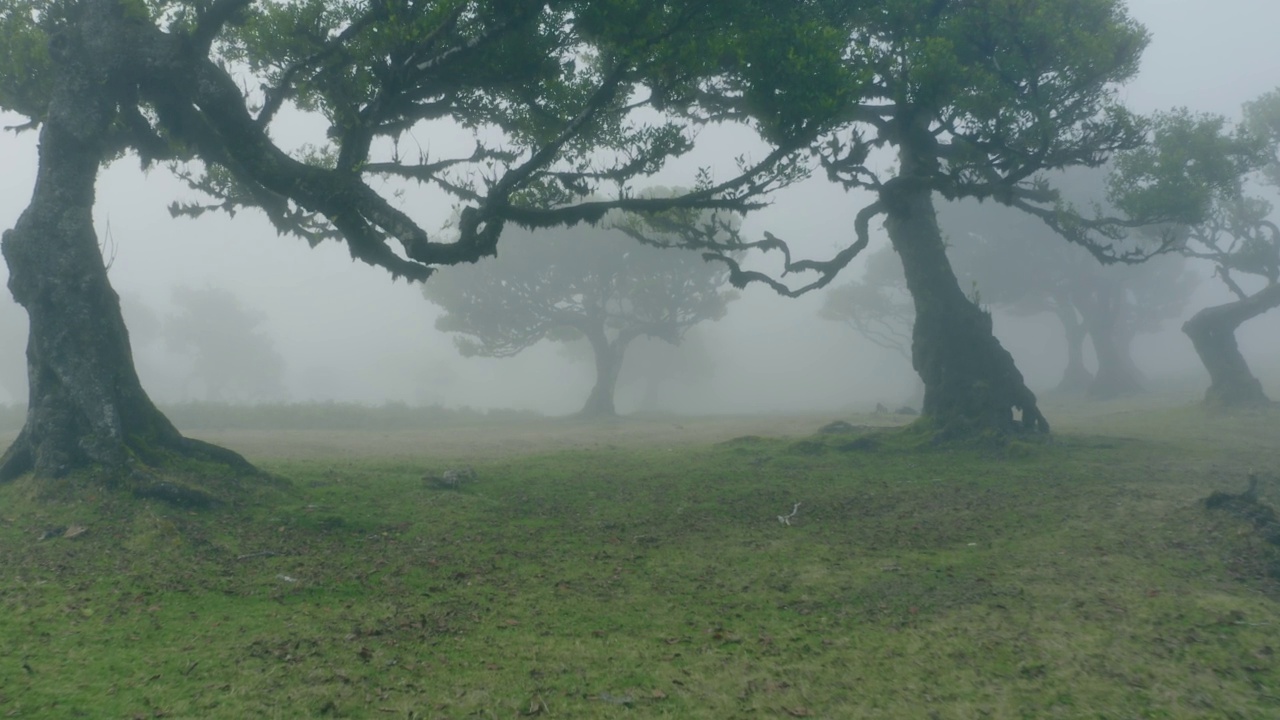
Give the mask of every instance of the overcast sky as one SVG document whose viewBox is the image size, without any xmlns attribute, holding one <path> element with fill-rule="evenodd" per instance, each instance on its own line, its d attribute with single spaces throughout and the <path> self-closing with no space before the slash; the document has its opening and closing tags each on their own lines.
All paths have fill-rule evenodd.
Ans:
<svg viewBox="0 0 1280 720">
<path fill-rule="evenodd" d="M 505 361 L 459 359 L 449 339 L 433 330 L 434 312 L 412 285 L 391 281 L 385 272 L 352 262 L 345 248 L 332 242 L 312 250 L 296 238 L 277 236 L 265 221 L 249 212 L 233 219 L 213 214 L 197 221 L 169 219 L 165 206 L 174 198 L 188 196 L 162 168 L 144 176 L 128 158 L 102 174 L 96 215 L 101 235 L 109 229 L 116 253 L 110 276 L 118 291 L 164 316 L 174 285 L 215 286 L 231 290 L 248 306 L 261 312 L 286 361 L 289 392 L 294 399 L 431 402 L 477 406 L 513 406 L 568 413 L 581 405 L 591 381 L 589 365 L 574 365 L 553 348 L 540 348 L 525 357 Z M 913 383 L 894 356 L 874 350 L 837 325 L 814 320 L 820 296 L 790 301 L 755 288 L 705 335 L 719 372 L 716 381 L 680 390 L 672 404 L 683 410 L 838 409 L 853 399 L 894 403 L 908 399 Z M 1154 35 L 1139 77 L 1121 96 L 1133 109 L 1144 112 L 1178 106 L 1236 116 L 1241 103 L 1280 85 L 1280 56 L 1274 41 L 1280 22 L 1280 3 L 1267 0 L 1130 0 L 1131 11 Z M 826 255 L 848 242 L 858 203 L 822 178 L 779 194 L 775 205 L 748 220 L 751 231 L 768 229 L 816 255 Z M 0 227 L 11 227 L 29 197 L 35 166 L 34 134 L 2 134 L 0 146 Z M 1061 370 L 1061 344 L 1052 325 L 1030 327 L 1005 323 L 1001 331 L 1032 384 L 1051 384 Z M 183 379 L 160 363 L 144 368 L 144 381 L 162 400 L 183 397 Z M 1149 339 L 1142 353 L 1181 367 L 1196 367 L 1188 344 L 1171 329 L 1168 350 Z M 458 141 L 456 133 L 438 133 L 418 140 L 441 150 Z M 727 175 L 736 139 L 715 138 L 718 149 L 733 148 L 719 161 Z M 1249 336 L 1279 335 L 1277 318 L 1271 317 Z M 21 353 L 21 347 L 0 347 L 0 353 Z M 1261 342 L 1246 338 L 1247 350 Z"/>
</svg>

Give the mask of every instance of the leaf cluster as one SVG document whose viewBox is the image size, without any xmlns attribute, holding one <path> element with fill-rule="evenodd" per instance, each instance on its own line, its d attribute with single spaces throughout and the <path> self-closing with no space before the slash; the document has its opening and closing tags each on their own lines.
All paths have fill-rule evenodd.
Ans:
<svg viewBox="0 0 1280 720">
<path fill-rule="evenodd" d="M 1242 299 L 1249 294 L 1232 277 L 1233 271 L 1258 276 L 1270 284 L 1280 281 L 1280 231 L 1272 219 L 1273 203 L 1250 193 L 1251 186 L 1258 181 L 1275 186 L 1280 134 L 1280 90 L 1265 95 L 1245 107 L 1245 120 L 1233 127 L 1224 117 L 1179 109 L 1156 116 L 1151 143 L 1120 156 L 1108 188 L 1115 203 L 1133 213 L 1163 213 L 1173 225 L 1172 235 L 1178 239 L 1177 249 L 1185 256 L 1213 261 L 1215 271 L 1232 292 Z"/>
<path fill-rule="evenodd" d="M 1088 0 L 1066 3 L 1038 0 L 881 0 L 867 4 L 851 34 L 849 61 L 871 67 L 875 77 L 849 116 L 852 135 L 830 138 L 821 153 L 830 175 L 850 186 L 879 187 L 883 180 L 874 172 L 841 156 L 851 145 L 910 147 L 928 176 L 921 179 L 946 197 L 994 197 L 1005 203 L 1017 195 L 1023 183 L 1044 170 L 1082 164 L 1096 167 L 1113 151 L 1140 143 L 1140 123 L 1114 101 L 1114 87 L 1135 75 L 1147 32 L 1129 17 L 1119 0 Z"/>
<path fill-rule="evenodd" d="M 1143 124 L 1114 102 L 1114 86 L 1132 76 L 1148 37 L 1117 0 L 801 0 L 796 2 L 681 0 L 132 0 L 84 5 L 46 0 L 13 0 L 0 4 L 9 60 L 0 59 L 0 98 L 38 114 L 59 63 L 39 56 L 53 35 L 67 30 L 102 41 L 78 44 L 79 62 L 124 67 L 120 93 L 121 143 L 150 159 L 197 159 L 179 173 L 211 201 L 178 203 L 176 213 L 262 208 L 277 227 L 315 243 L 328 238 L 344 240 L 354 257 L 412 279 L 425 279 L 437 268 L 493 255 L 505 225 L 534 229 L 600 222 L 613 209 L 642 213 L 755 209 L 769 193 L 807 175 L 809 151 L 839 183 L 882 190 L 887 180 L 866 165 L 872 149 L 893 146 L 903 164 L 897 171 L 947 197 L 992 198 L 1038 215 L 1103 258 L 1107 248 L 1089 235 L 1105 223 L 1085 221 L 1037 177 L 1044 170 L 1101 163 L 1111 153 L 1141 143 Z M 829 261 L 792 261 L 784 242 L 770 235 L 758 242 L 723 241 L 723 227 L 673 241 L 727 262 L 734 285 L 761 280 L 790 295 L 825 285 L 866 246 L 869 222 L 885 208 L 875 203 L 858 214 L 855 241 Z M 677 197 L 642 197 L 631 186 L 690 152 L 699 127 L 718 122 L 746 123 L 773 146 L 765 158 L 739 158 L 737 172 L 727 180 L 703 173 L 692 191 Z M 447 194 L 460 208 L 455 236 L 428 231 L 410 209 L 394 204 L 378 188 L 416 183 Z M 304 152 L 289 151 L 272 137 L 286 108 L 319 114 L 327 121 L 327 145 Z M 469 152 L 407 155 L 400 150 L 436 121 L 471 129 L 476 142 Z M 797 290 L 738 265 L 733 254 L 750 248 L 785 252 L 785 273 L 816 271 L 821 278 Z M 82 8 L 66 16 L 43 9 L 65 7 Z"/>
<path fill-rule="evenodd" d="M 1147 254 L 1116 251 L 1111 245 L 1147 219 L 1089 217 L 1070 204 L 1044 179 L 1044 173 L 1072 166 L 1098 167 L 1116 152 L 1142 144 L 1146 124 L 1116 102 L 1116 88 L 1135 74 L 1148 37 L 1144 28 L 1128 16 L 1122 0 L 871 0 L 858 4 L 843 18 L 845 37 L 844 62 L 851 87 L 836 122 L 810 148 L 832 182 L 876 193 L 877 199 L 857 213 L 852 242 L 828 260 L 792 260 L 786 242 L 767 234 L 765 241 L 722 244 L 711 241 L 686 243 L 714 253 L 732 247 L 783 252 L 784 273 L 814 272 L 817 278 L 792 286 L 728 260 L 735 285 L 761 281 L 782 294 L 792 296 L 825 286 L 868 245 L 871 221 L 888 211 L 887 196 L 900 187 L 924 188 L 947 199 L 989 199 L 1028 212 L 1105 261 L 1134 260 Z M 878 149 L 896 152 L 898 163 L 888 171 L 872 162 Z"/>
<path fill-rule="evenodd" d="M 653 174 L 692 148 L 692 125 L 709 119 L 697 100 L 737 91 L 753 97 L 784 91 L 786 84 L 825 62 L 826 75 L 806 82 L 812 96 L 831 106 L 846 85 L 830 27 L 825 44 L 811 39 L 816 22 L 795 8 L 780 21 L 775 3 L 728 4 L 689 0 L 638 3 L 630 0 L 471 0 L 343 2 L 258 3 L 232 33 L 223 50 L 225 58 L 246 65 L 261 79 L 263 106 L 257 118 L 266 122 L 286 102 L 326 115 L 340 171 L 410 180 L 444 190 L 472 209 L 458 225 L 469 258 L 491 253 L 502 225 L 509 220 L 529 228 L 598 221 L 612 206 L 641 210 L 671 207 L 747 207 L 750 199 L 795 178 L 772 168 L 814 132 L 816 110 L 790 99 L 758 114 L 761 131 L 788 140 L 791 146 L 753 165 L 745 162 L 738 180 L 704 189 L 698 197 L 641 201 L 630 195 L 631 180 Z M 476 132 L 478 144 L 470 156 L 407 159 L 398 153 L 399 141 L 420 123 L 446 119 Z M 762 62 L 753 55 L 760 46 L 783 47 L 790 63 Z M 391 140 L 396 148 L 390 158 L 375 158 L 379 138 Z M 636 116 L 645 108 L 666 112 L 655 121 Z M 613 199 L 578 205 L 574 200 L 590 195 Z"/>
<path fill-rule="evenodd" d="M 0 101 L 40 121 L 59 84 L 74 87 L 76 68 L 106 68 L 117 103 L 122 132 L 111 148 L 137 151 L 146 163 L 156 160 L 190 161 L 177 172 L 207 199 L 174 204 L 176 214 L 261 208 L 278 228 L 313 242 L 340 238 L 357 259 L 386 268 L 394 275 L 424 280 L 435 268 L 493 255 L 505 224 L 537 228 L 599 222 L 612 208 L 655 213 L 675 208 L 744 210 L 759 206 L 766 194 L 804 175 L 795 156 L 834 114 L 848 91 L 842 26 L 825 20 L 847 12 L 848 3 L 820 0 L 791 4 L 697 0 L 253 0 L 122 0 L 85 4 L 47 0 L 0 2 L 5 54 L 0 57 Z M 707 182 L 680 198 L 637 197 L 630 185 L 689 152 L 700 124 L 726 119 L 716 98 L 740 99 L 752 108 L 743 118 L 776 145 L 764 158 L 742 158 L 736 176 Z M 456 237 L 428 231 L 419 218 L 381 193 L 387 180 L 396 192 L 415 182 L 450 196 L 460 209 Z M 472 130 L 475 148 L 436 156 L 421 149 L 414 158 L 400 150 L 437 121 Z M 328 124 L 325 145 L 301 153 L 276 140 L 290 111 L 319 114 Z M 71 39 L 67 57 L 44 56 L 61 33 Z"/>
<path fill-rule="evenodd" d="M 0 3 L 0 107 L 33 119 L 38 119 L 44 116 L 50 82 L 49 31 L 43 10 L 49 4 L 40 0 L 25 0 Z"/>
<path fill-rule="evenodd" d="M 1253 134 L 1233 131 L 1223 116 L 1196 114 L 1184 108 L 1155 116 L 1151 142 L 1119 155 L 1108 188 L 1109 199 L 1120 209 L 1134 216 L 1161 218 L 1170 223 L 1195 224 L 1204 218 L 1218 199 L 1239 197 L 1244 176 L 1261 166 L 1266 145 Z"/>
</svg>

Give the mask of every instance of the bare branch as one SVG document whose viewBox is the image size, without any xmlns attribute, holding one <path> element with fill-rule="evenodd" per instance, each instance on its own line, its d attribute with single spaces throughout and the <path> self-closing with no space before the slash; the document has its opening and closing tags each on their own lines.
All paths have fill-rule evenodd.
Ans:
<svg viewBox="0 0 1280 720">
<path fill-rule="evenodd" d="M 525 227 L 533 228 L 598 222 L 610 209 L 637 213 L 650 214 L 680 209 L 743 210 L 759 209 L 764 202 L 752 202 L 750 198 L 759 197 L 776 188 L 777 184 L 769 173 L 796 151 L 789 148 L 777 148 L 764 159 L 748 168 L 731 180 L 699 190 L 672 197 L 622 197 L 612 200 L 588 201 L 558 208 L 542 208 L 507 206 L 500 210 L 501 217 Z"/>
<path fill-rule="evenodd" d="M 1037 217 L 1065 239 L 1086 249 L 1101 263 L 1105 265 L 1118 263 L 1129 264 L 1141 263 L 1154 257 L 1178 249 L 1181 237 L 1177 231 L 1172 229 L 1161 232 L 1153 248 L 1118 251 L 1114 243 L 1127 238 L 1130 230 L 1156 224 L 1151 218 L 1142 221 L 1112 217 L 1086 218 L 1071 210 L 1060 207 L 1048 208 L 1037 206 L 1018 196 L 1006 204 Z M 1096 233 L 1104 239 L 1096 240 L 1091 233 Z"/>
<path fill-rule="evenodd" d="M 855 220 L 856 241 L 828 260 L 792 260 L 790 247 L 783 241 L 766 230 L 763 241 L 744 242 L 739 239 L 737 232 L 722 222 L 714 222 L 700 226 L 694 226 L 659 217 L 647 218 L 645 222 L 666 234 L 677 237 L 677 242 L 670 243 L 653 240 L 650 235 L 633 226 L 619 225 L 618 228 L 641 243 L 704 250 L 703 259 L 725 263 L 729 269 L 729 281 L 734 287 L 743 288 L 751 283 L 762 283 L 781 295 L 788 297 L 796 297 L 828 285 L 869 243 L 869 225 L 872 218 L 886 211 L 883 203 L 878 200 L 860 210 Z M 736 256 L 747 250 L 778 251 L 783 254 L 784 262 L 782 275 L 810 271 L 820 273 L 820 278 L 795 289 L 765 273 L 743 269 Z M 729 235 L 729 240 L 721 240 L 716 236 Z"/>
</svg>

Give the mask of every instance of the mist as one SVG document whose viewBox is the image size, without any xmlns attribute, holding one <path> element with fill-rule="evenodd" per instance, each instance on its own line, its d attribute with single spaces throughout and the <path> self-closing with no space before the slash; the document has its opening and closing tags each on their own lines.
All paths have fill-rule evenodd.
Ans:
<svg viewBox="0 0 1280 720">
<path fill-rule="evenodd" d="M 392 281 L 385 271 L 352 261 L 343 245 L 329 242 L 312 249 L 298 239 L 278 235 L 262 216 L 249 212 L 231 218 L 211 212 L 196 220 L 171 218 L 166 205 L 192 194 L 163 168 L 141 173 L 134 158 L 124 158 L 101 174 L 95 217 L 115 288 L 121 294 L 143 383 L 157 401 L 402 403 L 480 408 L 509 408 L 558 415 L 576 411 L 593 382 L 591 364 L 545 341 L 512 359 L 464 359 L 449 336 L 433 327 L 439 311 L 424 300 L 417 285 Z M 619 412 L 724 413 L 833 413 L 912 402 L 917 380 L 901 358 L 818 316 L 823 291 L 790 300 L 755 285 L 745 290 L 721 321 L 700 326 L 688 346 L 663 353 L 697 353 L 709 371 L 647 384 L 624 362 L 618 395 Z M 1273 31 L 1280 12 L 1251 0 L 1201 1 L 1134 0 L 1129 8 L 1154 36 L 1139 77 L 1120 98 L 1139 113 L 1180 105 L 1237 118 L 1242 103 L 1280 84 L 1280 58 L 1273 52 Z M 211 288 L 221 290 L 254 320 L 246 331 L 266 339 L 279 364 L 278 382 L 217 392 L 196 371 L 198 351 L 165 342 L 164 327 L 183 321 L 174 293 Z M 851 240 L 853 217 L 865 201 L 819 176 L 777 194 L 773 205 L 746 218 L 746 236 L 772 231 L 804 256 L 827 257 Z M 1205 262 L 1196 269 L 1203 279 L 1186 307 L 1186 316 L 1136 340 L 1132 352 L 1151 389 L 1169 390 L 1177 399 L 1196 399 L 1208 380 L 1180 326 L 1195 310 L 1230 299 Z M 1051 389 L 1062 373 L 1066 346 L 1051 316 L 1015 317 L 996 309 L 995 331 L 1035 390 Z M 34 133 L 0 136 L 0 227 L 12 227 L 30 194 L 36 165 Z M 1242 349 L 1270 396 L 1280 396 L 1280 313 L 1272 312 L 1242 326 L 1238 336 Z M 0 299 L 0 400 L 25 401 L 22 378 L 25 316 L 6 293 Z M 694 167 L 708 165 L 727 175 L 745 140 L 733 131 L 709 127 L 700 140 L 709 147 L 666 171 L 654 184 L 687 182 Z M 469 148 L 467 135 L 445 128 L 427 144 L 444 151 L 451 142 Z M 444 223 L 451 208 L 439 204 L 418 209 Z M 861 276 L 861 258 L 836 283 Z M 887 242 L 879 229 L 865 255 Z M 233 359 L 244 347 L 233 343 L 220 351 Z M 299 142 L 315 130 L 300 123 Z M 16 117 L 5 116 L 0 124 L 17 125 Z"/>
</svg>

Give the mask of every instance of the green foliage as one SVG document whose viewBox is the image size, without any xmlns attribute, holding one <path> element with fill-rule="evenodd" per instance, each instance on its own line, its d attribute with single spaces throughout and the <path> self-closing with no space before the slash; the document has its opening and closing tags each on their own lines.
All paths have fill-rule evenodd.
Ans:
<svg viewBox="0 0 1280 720">
<path fill-rule="evenodd" d="M 1049 0 L 982 0 L 978 2 L 937 2 L 933 0 L 883 0 L 866 4 L 851 30 L 850 63 L 874 67 L 875 80 L 858 100 L 862 107 L 851 116 L 868 124 L 858 126 L 868 144 L 910 145 L 931 175 L 926 181 L 947 198 L 995 196 L 1006 203 L 1017 188 L 1038 171 L 1072 165 L 1098 165 L 1110 152 L 1139 143 L 1141 123 L 1113 101 L 1115 85 L 1133 77 L 1148 37 L 1144 29 L 1130 18 L 1119 0 L 1088 0 L 1066 3 Z M 843 167 L 837 155 L 826 156 L 830 171 L 843 180 L 861 185 L 863 168 Z"/>
<path fill-rule="evenodd" d="M 844 63 L 844 21 L 853 8 L 837 1 L 710 3 L 700 0 L 437 0 L 433 1 L 273 0 L 251 3 L 134 0 L 85 5 L 16 0 L 1 4 L 0 102 L 39 121 L 53 92 L 47 48 L 50 32 L 71 38 L 80 64 L 119 75 L 118 118 L 106 156 L 135 149 L 147 163 L 156 159 L 195 161 L 179 175 L 213 202 L 175 204 L 178 214 L 260 207 L 278 228 L 314 242 L 343 237 L 354 257 L 415 280 L 426 279 L 436 268 L 491 256 L 504 224 L 549 228 L 597 220 L 611 207 L 656 211 L 675 207 L 742 210 L 758 205 L 757 197 L 804 175 L 796 154 L 837 117 L 858 75 Z M 781 147 L 763 158 L 743 159 L 737 177 L 710 180 L 693 195 L 638 201 L 630 185 L 690 151 L 699 124 L 728 119 L 747 122 Z M 372 187 L 390 178 L 396 193 L 408 182 L 425 183 L 462 206 L 457 241 L 441 243 Z M 400 140 L 436 121 L 474 130 L 475 148 L 452 157 L 402 156 Z M 273 123 L 290 107 L 321 115 L 328 121 L 328 142 L 298 154 L 284 151 L 272 138 Z M 93 35 L 110 42 L 78 43 L 79 34 Z"/>
<path fill-rule="evenodd" d="M 1265 145 L 1254 136 L 1230 130 L 1225 118 L 1216 115 L 1194 114 L 1184 108 L 1155 116 L 1151 142 L 1118 156 L 1108 190 L 1111 202 L 1131 216 L 1158 218 L 1170 223 L 1192 225 L 1198 224 L 1207 217 L 1216 201 L 1239 198 L 1243 176 L 1263 163 Z"/>
<path fill-rule="evenodd" d="M 1276 89 L 1244 105 L 1243 129 L 1247 133 L 1265 144 L 1270 154 L 1263 168 L 1269 183 L 1276 187 L 1280 187 L 1280 158 L 1277 154 L 1280 149 L 1280 89 Z"/>
<path fill-rule="evenodd" d="M 818 138 L 811 148 L 831 180 L 849 188 L 869 190 L 877 197 L 855 217 L 853 241 L 827 261 L 788 261 L 784 271 L 815 271 L 821 277 L 796 288 L 732 263 L 735 285 L 759 281 L 790 297 L 826 285 L 870 243 L 870 221 L 924 192 L 948 199 L 990 199 L 1035 215 L 1106 262 L 1129 257 L 1111 244 L 1124 235 L 1124 222 L 1112 218 L 1086 219 L 1043 182 L 1042 173 L 1074 166 L 1099 167 L 1115 152 L 1142 144 L 1146 124 L 1115 101 L 1117 87 L 1135 74 L 1148 39 L 1145 29 L 1129 17 L 1122 0 L 1084 0 L 1066 3 L 1055 0 L 874 0 L 853 6 L 839 21 L 847 34 L 844 59 L 852 89 L 831 130 Z M 873 150 L 894 150 L 899 164 L 888 170 L 870 164 Z M 766 250 L 784 249 L 786 244 L 771 237 L 746 246 Z"/>
<path fill-rule="evenodd" d="M 10 0 L 0 4 L 0 108 L 16 112 L 32 119 L 39 119 L 44 115 L 51 82 L 47 27 L 41 23 L 41 11 L 48 3 L 37 0 L 16 1 Z"/>
<path fill-rule="evenodd" d="M 742 93 L 757 110 L 762 132 L 781 141 L 810 138 L 838 108 L 848 86 L 839 31 L 799 6 L 787 10 L 774 3 L 710 3 L 688 0 L 637 3 L 630 0 L 581 0 L 546 3 L 527 0 L 451 0 L 431 3 L 306 1 L 257 3 L 221 47 L 226 58 L 244 63 L 270 87 L 302 108 L 323 112 L 332 124 L 331 135 L 353 158 L 368 152 L 363 135 L 397 136 L 418 121 L 447 117 L 467 128 L 499 130 L 509 146 L 532 151 L 568 139 L 559 158 L 580 183 L 595 151 L 604 145 L 642 162 L 616 176 L 620 180 L 653 171 L 691 146 L 680 121 L 662 118 L 656 125 L 628 120 L 627 105 L 641 92 L 660 110 L 691 110 L 722 93 Z M 549 175 L 544 182 L 569 181 L 569 176 Z"/>
<path fill-rule="evenodd" d="M 743 110 L 758 123 L 763 137 L 781 146 L 813 136 L 838 124 L 848 104 L 855 101 L 871 77 L 870 68 L 847 64 L 847 25 L 857 9 L 855 3 L 818 1 L 788 3 L 752 2 L 753 12 L 743 24 L 737 25 L 738 36 L 722 36 L 713 52 L 731 72 L 716 89 L 721 96 L 707 101 L 712 108 L 726 96 L 740 96 Z"/>
<path fill-rule="evenodd" d="M 1180 226 L 1183 239 L 1178 249 L 1187 256 L 1209 260 L 1217 264 L 1217 274 L 1240 300 L 1248 295 L 1230 276 L 1233 271 L 1260 276 L 1272 284 L 1280 281 L 1280 231 L 1271 218 L 1273 207 L 1269 200 L 1249 195 L 1251 181 L 1259 178 L 1274 185 L 1279 179 L 1276 170 L 1280 149 L 1280 99 L 1275 91 L 1245 105 L 1243 122 L 1232 128 L 1222 116 L 1192 113 L 1184 108 L 1157 116 L 1151 143 L 1120 156 L 1108 187 L 1114 203 L 1133 213 L 1164 213 Z"/>
<path fill-rule="evenodd" d="M 504 41 L 473 57 L 472 62 L 457 66 L 444 83 L 423 90 L 457 97 L 475 115 L 458 119 L 478 124 L 494 120 L 495 110 L 518 88 L 540 87 L 550 99 L 562 94 L 565 101 L 581 101 L 581 92 L 594 77 L 561 73 L 567 38 L 553 20 L 534 21 L 540 2 L 494 2 L 370 3 L 326 0 L 309 0 L 302 2 L 259 2 L 236 31 L 225 51 L 229 58 L 244 62 L 270 85 L 285 88 L 302 109 L 324 111 L 337 137 L 365 123 L 361 112 L 379 100 L 405 64 L 428 60 L 432 51 L 477 40 L 494 25 L 506 23 L 527 25 L 529 31 L 505 36 Z M 552 99 L 548 104 L 549 118 L 560 109 Z M 408 96 L 400 102 L 410 101 L 418 91 L 398 88 Z M 333 39 L 344 37 L 340 50 L 332 47 Z M 529 127 L 530 138 L 538 136 L 537 126 Z M 304 68 L 289 78 L 289 68 Z M 308 65 L 318 55 L 326 60 Z"/>
<path fill-rule="evenodd" d="M 1221 205 L 1211 219 L 1192 232 L 1192 240 L 1202 245 L 1198 249 L 1192 244 L 1189 251 L 1219 262 L 1220 271 L 1237 271 L 1262 277 L 1270 284 L 1280 283 L 1280 230 L 1275 225 L 1273 203 L 1260 198 L 1246 197 L 1237 201 Z"/>
</svg>

